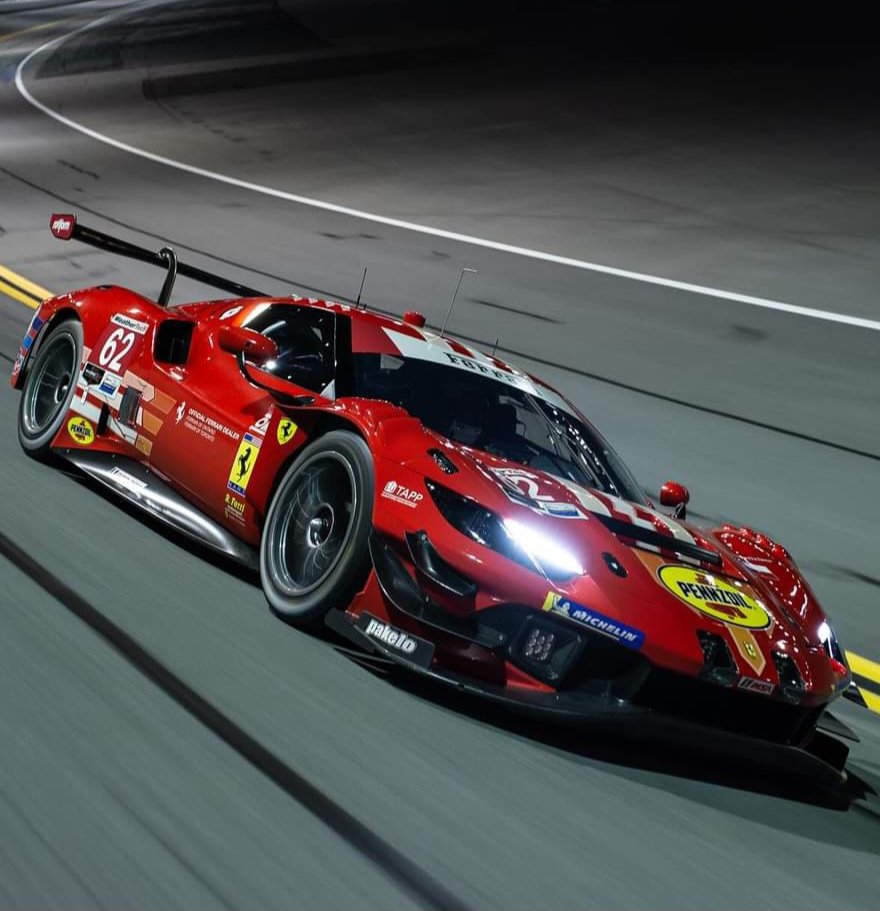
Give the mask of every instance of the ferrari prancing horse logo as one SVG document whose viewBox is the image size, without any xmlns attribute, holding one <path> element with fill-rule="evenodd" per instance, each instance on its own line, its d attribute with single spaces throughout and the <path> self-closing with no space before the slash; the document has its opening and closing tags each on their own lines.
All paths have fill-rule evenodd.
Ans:
<svg viewBox="0 0 880 911">
<path fill-rule="evenodd" d="M 229 475 L 227 487 L 234 492 L 244 496 L 260 451 L 260 439 L 248 433 L 245 433 L 236 453 Z"/>
<path fill-rule="evenodd" d="M 298 425 L 290 419 L 284 418 L 279 421 L 276 430 L 276 437 L 279 444 L 284 445 L 291 441 L 294 437 L 298 429 Z"/>
</svg>

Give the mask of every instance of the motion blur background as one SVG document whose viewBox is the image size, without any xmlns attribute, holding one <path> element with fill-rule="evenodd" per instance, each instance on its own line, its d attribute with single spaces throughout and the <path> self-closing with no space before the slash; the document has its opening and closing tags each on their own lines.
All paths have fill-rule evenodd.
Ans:
<svg viewBox="0 0 880 911">
<path fill-rule="evenodd" d="M 879 662 L 877 515 L 880 511 L 880 387 L 878 50 L 870 3 L 488 2 L 409 3 L 386 0 L 178 0 L 159 3 L 0 1 L 0 267 L 54 292 L 109 281 L 157 293 L 156 272 L 90 249 L 59 246 L 45 231 L 50 211 L 79 211 L 82 221 L 153 247 L 169 240 L 185 259 L 275 293 L 296 290 L 350 301 L 367 266 L 366 304 L 393 313 L 415 308 L 440 325 L 461 267 L 472 267 L 449 329 L 549 379 L 603 430 L 652 494 L 670 476 L 688 484 L 697 521 L 750 523 L 789 546 L 853 652 Z M 832 796 L 731 758 L 556 733 L 420 688 L 389 684 L 269 616 L 255 581 L 232 574 L 61 473 L 26 461 L 14 440 L 16 393 L 0 388 L 0 529 L 237 723 L 470 907 L 736 908 L 864 908 L 878 904 L 879 715 L 847 705 L 839 713 L 863 738 L 852 751 L 847 792 Z M 224 745 L 11 564 L 2 563 L 0 667 L 0 904 L 4 907 L 432 907 Z M 11 362 L 32 311 L 0 287 L 0 354 Z M 707 293 L 581 267 L 589 263 L 708 288 Z M 132 153 L 131 148 L 237 179 L 226 183 Z M 495 247 L 408 228 L 388 219 L 495 242 Z M 180 280 L 177 300 L 205 298 L 205 288 Z M 26 101 L 23 91 L 91 134 L 64 124 Z M 581 266 L 505 250 L 501 244 L 577 260 Z M 744 303 L 736 294 L 821 313 Z M 19 72 L 22 59 L 56 37 Z"/>
</svg>

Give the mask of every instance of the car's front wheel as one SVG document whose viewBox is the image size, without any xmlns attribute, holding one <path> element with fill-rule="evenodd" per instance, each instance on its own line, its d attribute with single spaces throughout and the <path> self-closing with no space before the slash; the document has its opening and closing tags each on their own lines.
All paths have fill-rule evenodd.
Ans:
<svg viewBox="0 0 880 911">
<path fill-rule="evenodd" d="M 23 386 L 18 415 L 18 438 L 23 449 L 32 457 L 45 461 L 51 458 L 51 442 L 61 427 L 75 393 L 83 346 L 83 334 L 80 322 L 72 317 L 57 325 L 42 343 L 29 369 Z"/>
<path fill-rule="evenodd" d="M 365 581 L 369 566 L 368 542 L 372 520 L 374 473 L 372 457 L 364 439 L 348 431 L 332 431 L 307 447 L 287 471 L 278 487 L 268 512 L 260 548 L 260 569 L 263 588 L 270 605 L 275 612 L 301 628 L 318 626 L 330 608 L 345 608 Z"/>
</svg>

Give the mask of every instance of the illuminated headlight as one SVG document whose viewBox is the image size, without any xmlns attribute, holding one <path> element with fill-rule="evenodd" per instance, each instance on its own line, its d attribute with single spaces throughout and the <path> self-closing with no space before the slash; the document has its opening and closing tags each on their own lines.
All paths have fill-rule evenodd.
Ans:
<svg viewBox="0 0 880 911">
<path fill-rule="evenodd" d="M 433 501 L 446 520 L 462 534 L 516 562 L 553 580 L 564 580 L 583 574 L 584 570 L 575 557 L 537 529 L 517 520 L 505 520 L 474 501 L 426 479 L 425 483 Z"/>
<path fill-rule="evenodd" d="M 848 677 L 849 673 L 848 665 L 836 634 L 834 630 L 827 621 L 823 621 L 820 625 L 817 632 L 819 640 L 824 648 L 831 662 L 833 668 L 836 674 L 841 677 Z"/>
<path fill-rule="evenodd" d="M 574 556 L 543 533 L 517 520 L 508 519 L 503 522 L 504 527 L 511 539 L 537 562 L 546 574 L 552 578 L 568 578 L 585 573 L 583 568 Z"/>
</svg>

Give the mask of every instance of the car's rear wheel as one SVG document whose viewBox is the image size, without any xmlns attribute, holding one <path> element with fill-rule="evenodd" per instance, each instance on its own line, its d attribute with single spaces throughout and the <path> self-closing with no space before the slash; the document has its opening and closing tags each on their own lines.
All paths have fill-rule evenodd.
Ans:
<svg viewBox="0 0 880 911">
<path fill-rule="evenodd" d="M 372 458 L 366 443 L 355 433 L 334 430 L 306 448 L 285 474 L 273 498 L 266 520 L 260 549 L 260 569 L 263 588 L 272 610 L 299 627 L 316 627 L 331 608 L 346 608 L 354 595 L 364 582 L 369 568 L 368 542 L 372 518 L 374 475 Z"/>
<path fill-rule="evenodd" d="M 32 457 L 44 461 L 51 459 L 51 442 L 61 427 L 76 389 L 76 383 L 82 357 L 83 341 L 82 327 L 78 320 L 71 318 L 57 325 L 43 341 L 29 369 L 23 386 L 18 415 L 18 435 L 21 446 Z"/>
</svg>

